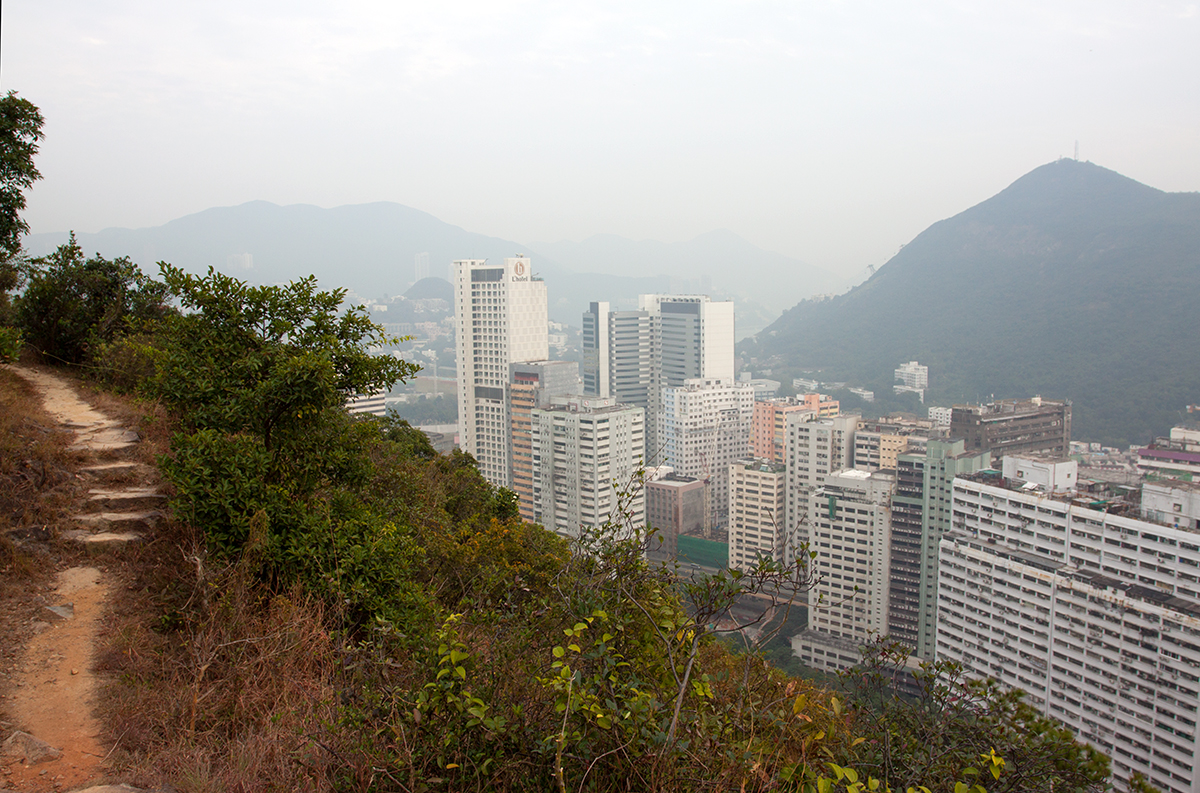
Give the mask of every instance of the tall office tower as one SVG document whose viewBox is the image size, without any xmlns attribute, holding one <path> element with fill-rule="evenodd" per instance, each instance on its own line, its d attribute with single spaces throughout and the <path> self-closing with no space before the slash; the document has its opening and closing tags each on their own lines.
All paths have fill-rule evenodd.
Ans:
<svg viewBox="0 0 1200 793">
<path fill-rule="evenodd" d="M 813 563 L 818 583 L 807 593 L 808 627 L 792 639 L 793 651 L 806 666 L 833 673 L 856 665 L 862 661 L 859 649 L 875 636 L 888 634 L 888 587 L 890 560 L 891 502 L 896 480 L 893 472 L 867 472 L 849 469 L 831 473 L 815 491 L 809 502 L 808 526 L 811 538 L 811 549 L 818 553 Z"/>
<path fill-rule="evenodd" d="M 1045 453 L 1060 456 L 1069 456 L 1071 433 L 1071 404 L 1068 400 L 1054 401 L 1035 396 L 1029 400 L 1000 400 L 984 405 L 959 405 L 952 408 L 950 437 L 965 439 L 967 450 L 981 451 L 990 450 L 996 460 L 1005 455 L 1022 455 Z"/>
<path fill-rule="evenodd" d="M 511 427 L 510 457 L 511 487 L 517 493 L 522 517 L 528 521 L 534 521 L 533 490 L 532 411 L 536 407 L 547 407 L 554 395 L 579 395 L 580 387 L 577 363 L 564 361 L 530 361 L 510 364 L 509 404 Z"/>
<path fill-rule="evenodd" d="M 643 311 L 611 311 L 607 302 L 590 303 L 589 311 L 583 314 L 582 350 L 583 354 L 583 386 L 585 395 L 614 397 L 619 403 L 648 408 L 652 368 L 653 364 L 650 315 Z"/>
<path fill-rule="evenodd" d="M 706 480 L 710 483 L 708 515 L 712 526 L 724 526 L 728 511 L 728 471 L 731 463 L 749 456 L 749 439 L 753 413 L 753 387 L 728 380 L 692 379 L 679 386 L 667 386 L 662 389 L 662 411 L 659 424 L 658 448 L 662 463 L 670 466 L 680 475 Z"/>
<path fill-rule="evenodd" d="M 635 475 L 644 464 L 644 411 L 640 408 L 617 404 L 614 399 L 601 397 L 551 397 L 551 405 L 532 409 L 533 489 L 533 521 L 564 536 L 577 537 L 583 528 L 596 530 L 612 517 L 624 528 L 639 528 L 645 525 L 645 494 Z"/>
<path fill-rule="evenodd" d="M 490 264 L 485 260 L 460 260 L 453 263 L 454 278 L 460 446 L 478 460 L 480 472 L 493 485 L 510 487 L 509 450 L 511 420 L 507 395 L 510 364 L 514 362 L 545 360 L 549 357 L 546 283 L 532 275 L 531 261 L 523 256 L 505 259 L 503 265 Z"/>
<path fill-rule="evenodd" d="M 768 557 L 779 563 L 785 563 L 785 528 L 784 524 L 786 484 L 784 466 L 764 459 L 747 459 L 734 462 L 729 471 L 728 568 L 746 571 L 753 567 L 761 557 Z"/>
<path fill-rule="evenodd" d="M 781 464 L 785 463 L 786 419 L 788 414 L 806 410 L 811 412 L 814 419 L 818 416 L 818 412 L 810 409 L 807 405 L 793 397 L 755 400 L 751 436 L 752 454 L 756 457 L 770 460 Z"/>
<path fill-rule="evenodd" d="M 639 309 L 649 314 L 651 349 L 650 383 L 648 393 L 648 428 L 656 439 L 662 435 L 657 423 L 663 409 L 663 389 L 667 387 L 681 387 L 693 379 L 733 381 L 735 377 L 734 362 L 735 326 L 733 301 L 711 301 L 707 295 L 656 295 L 639 295 Z"/>
<path fill-rule="evenodd" d="M 815 418 L 808 412 L 796 412 L 786 416 L 786 467 L 787 481 L 786 562 L 791 563 L 802 544 L 810 541 L 806 528 L 809 496 L 833 472 L 853 467 L 854 437 L 860 417 L 855 415 Z"/>
<path fill-rule="evenodd" d="M 896 458 L 897 484 L 892 506 L 892 534 L 889 626 L 891 637 L 908 645 L 919 659 L 932 660 L 934 656 L 938 597 L 938 549 L 941 538 L 952 525 L 951 505 L 953 480 L 957 476 L 986 469 L 991 463 L 990 452 L 965 451 L 963 440 L 943 440 L 929 439 L 924 450 L 900 453 Z"/>
<path fill-rule="evenodd" d="M 678 476 L 672 472 L 662 476 L 648 477 L 645 486 L 646 518 L 647 526 L 658 531 L 657 539 L 651 541 L 646 556 L 652 561 L 669 561 L 677 556 L 678 536 L 685 534 L 701 534 L 706 522 L 705 513 L 707 503 L 705 483 L 699 479 Z M 664 466 L 660 469 L 670 471 L 669 467 Z"/>
<path fill-rule="evenodd" d="M 416 253 L 414 259 L 414 282 L 422 280 L 430 276 L 430 256 L 428 252 Z"/>
<path fill-rule="evenodd" d="M 1057 460 L 1053 471 L 1032 461 L 1005 457 L 1001 472 L 984 471 L 954 480 L 954 527 L 941 539 L 937 657 L 961 663 L 970 677 L 995 677 L 1003 686 L 1023 688 L 1030 704 L 1112 758 L 1113 781 L 1120 790 L 1135 771 L 1164 793 L 1198 793 L 1200 778 L 1195 769 L 1200 746 L 1197 718 L 1200 698 L 1200 537 L 1194 529 L 1200 510 L 1193 511 L 1186 529 L 1158 519 L 1160 511 L 1146 500 L 1186 509 L 1192 483 L 1155 483 L 1163 492 L 1134 491 L 1121 487 L 1105 493 L 1093 482 L 1084 490 L 1052 492 L 1066 485 L 1073 461 Z M 1015 477 L 1022 470 L 1031 480 Z"/>
</svg>

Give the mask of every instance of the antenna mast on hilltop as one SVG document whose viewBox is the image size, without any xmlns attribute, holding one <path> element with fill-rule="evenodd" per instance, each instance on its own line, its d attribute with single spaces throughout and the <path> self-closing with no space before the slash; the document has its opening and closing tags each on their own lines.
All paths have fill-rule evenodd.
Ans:
<svg viewBox="0 0 1200 793">
<path fill-rule="evenodd" d="M 1074 160 L 1077 161 L 1079 160 L 1079 143 L 1076 139 L 1074 150 Z"/>
</svg>

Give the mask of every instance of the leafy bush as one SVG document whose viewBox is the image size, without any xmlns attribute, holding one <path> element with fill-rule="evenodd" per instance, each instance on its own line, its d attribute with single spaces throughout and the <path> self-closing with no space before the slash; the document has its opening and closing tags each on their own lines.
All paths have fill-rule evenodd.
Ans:
<svg viewBox="0 0 1200 793">
<path fill-rule="evenodd" d="M 49 256 L 32 260 L 27 287 L 16 303 L 16 318 L 28 345 L 53 360 L 73 364 L 84 363 L 90 350 L 146 323 L 160 320 L 168 314 L 168 287 L 143 274 L 126 256 L 110 261 L 98 255 L 86 260 L 72 233 L 70 240 Z"/>
<path fill-rule="evenodd" d="M 13 362 L 18 361 L 23 344 L 23 340 L 19 330 L 13 328 L 0 326 L 0 362 Z"/>
</svg>

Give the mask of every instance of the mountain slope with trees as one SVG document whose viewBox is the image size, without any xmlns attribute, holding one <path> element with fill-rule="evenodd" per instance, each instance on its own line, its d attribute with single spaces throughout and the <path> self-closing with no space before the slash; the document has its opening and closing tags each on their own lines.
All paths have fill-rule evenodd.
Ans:
<svg viewBox="0 0 1200 793">
<path fill-rule="evenodd" d="M 1200 349 L 1190 338 L 1200 300 L 1200 193 L 1165 193 L 1088 162 L 1062 160 L 1037 168 L 994 197 L 924 231 L 863 284 L 831 301 L 800 303 L 739 350 L 744 357 L 773 362 L 777 371 L 822 370 L 821 380 L 844 380 L 890 393 L 893 368 L 914 358 L 930 367 L 930 389 L 925 403 L 942 405 L 998 397 L 1040 395 L 1073 400 L 1075 437 L 1120 445 L 1145 442 L 1176 424 L 1185 405 L 1200 398 Z"/>
</svg>

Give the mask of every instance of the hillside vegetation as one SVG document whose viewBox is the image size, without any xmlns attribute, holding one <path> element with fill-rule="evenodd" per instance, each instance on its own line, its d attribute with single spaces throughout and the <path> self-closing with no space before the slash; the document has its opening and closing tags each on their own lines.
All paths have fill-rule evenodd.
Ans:
<svg viewBox="0 0 1200 793">
<path fill-rule="evenodd" d="M 1200 303 L 1200 194 L 1168 194 L 1090 163 L 1062 160 L 1034 170 L 991 199 L 925 230 L 860 287 L 826 302 L 801 302 L 739 351 L 788 373 L 820 368 L 822 381 L 844 381 L 890 393 L 894 367 L 913 359 L 931 367 L 927 405 L 1035 395 L 1073 400 L 1073 435 L 1117 445 L 1148 441 L 1177 422 L 1182 409 L 1200 396 L 1200 349 L 1185 338 Z"/>
<path fill-rule="evenodd" d="M 986 682 L 965 683 L 953 667 L 930 668 L 918 678 L 924 695 L 910 702 L 890 695 L 884 682 L 904 655 L 881 643 L 837 691 L 787 676 L 764 661 L 755 643 L 734 634 L 736 651 L 716 640 L 738 596 L 811 586 L 808 570 L 773 566 L 686 580 L 644 561 L 644 535 L 617 523 L 573 543 L 519 519 L 513 493 L 488 485 L 467 454 L 435 455 L 422 434 L 400 421 L 349 417 L 344 398 L 412 375 L 409 364 L 366 354 L 382 333 L 360 310 L 342 311 L 340 292 L 322 292 L 311 278 L 276 287 L 254 287 L 214 271 L 199 277 L 162 263 L 162 282 L 65 250 L 31 267 L 30 286 L 18 302 L 30 353 L 61 361 L 73 349 L 92 378 L 166 409 L 172 439 L 159 465 L 174 487 L 174 521 L 146 549 L 103 667 L 113 675 L 105 699 L 116 760 L 133 775 L 186 790 L 670 790 L 955 791 L 1101 790 L 1108 761 L 1035 713 L 1016 692 L 1002 693 Z M 51 305 L 85 327 L 60 350 L 60 336 L 35 333 Z M 75 314 L 55 301 L 86 277 L 93 303 Z M 785 608 L 771 616 L 760 643 L 789 619 Z"/>
</svg>

